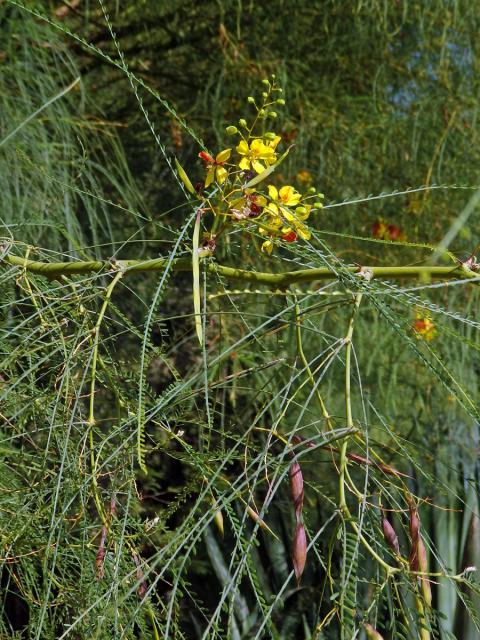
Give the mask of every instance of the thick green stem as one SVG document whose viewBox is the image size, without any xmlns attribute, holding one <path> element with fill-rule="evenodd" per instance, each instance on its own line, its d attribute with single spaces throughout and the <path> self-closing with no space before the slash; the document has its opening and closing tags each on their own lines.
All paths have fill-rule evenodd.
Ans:
<svg viewBox="0 0 480 640">
<path fill-rule="evenodd" d="M 111 271 L 119 266 L 127 273 L 134 272 L 161 271 L 171 262 L 167 259 L 161 258 L 146 260 L 90 261 L 66 262 L 42 262 L 8 254 L 1 261 L 4 265 L 17 266 L 28 271 L 53 278 L 63 275 L 69 275 Z M 210 261 L 206 266 L 206 270 L 211 273 L 216 273 L 227 279 L 254 283 L 277 287 L 283 287 L 296 283 L 338 279 L 337 275 L 327 267 L 307 269 L 277 273 L 250 271 L 221 265 Z M 373 278 L 390 279 L 419 278 L 424 279 L 459 279 L 477 278 L 480 274 L 460 266 L 423 266 L 344 267 L 341 272 L 355 275 L 368 270 Z M 192 271 L 192 259 L 189 257 L 173 260 L 172 271 Z"/>
</svg>

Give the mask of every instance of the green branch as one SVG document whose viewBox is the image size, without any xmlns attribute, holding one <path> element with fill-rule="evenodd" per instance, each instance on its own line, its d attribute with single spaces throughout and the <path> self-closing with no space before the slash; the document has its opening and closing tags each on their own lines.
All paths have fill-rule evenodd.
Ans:
<svg viewBox="0 0 480 640">
<path fill-rule="evenodd" d="M 168 263 L 167 259 L 161 258 L 145 260 L 54 262 L 44 262 L 32 260 L 9 254 L 3 257 L 1 263 L 13 266 L 18 266 L 30 272 L 44 275 L 53 278 L 63 275 L 68 275 L 115 271 L 120 267 L 125 273 L 134 272 L 162 271 Z M 328 268 L 315 268 L 277 273 L 250 271 L 221 265 L 211 261 L 206 266 L 207 271 L 218 274 L 227 279 L 238 280 L 271 286 L 282 287 L 297 283 L 336 279 L 337 275 Z M 478 273 L 461 265 L 455 266 L 402 266 L 346 267 L 342 269 L 343 273 L 357 274 L 362 270 L 368 270 L 374 278 L 389 279 L 415 278 L 428 280 L 433 279 L 476 278 Z M 192 261 L 190 257 L 177 259 L 173 263 L 172 270 L 178 272 L 192 271 Z"/>
</svg>

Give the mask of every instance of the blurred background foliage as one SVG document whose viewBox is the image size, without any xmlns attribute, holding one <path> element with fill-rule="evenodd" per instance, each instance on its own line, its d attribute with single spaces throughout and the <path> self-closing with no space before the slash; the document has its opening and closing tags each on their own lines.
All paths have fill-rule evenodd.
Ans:
<svg viewBox="0 0 480 640">
<path fill-rule="evenodd" d="M 210 277 L 205 287 L 207 348 L 200 351 L 194 337 L 190 274 L 128 276 L 115 289 L 102 327 L 95 428 L 86 428 L 88 388 L 94 342 L 92 333 L 109 279 L 106 274 L 51 281 L 11 268 L 2 270 L 2 365 L 0 382 L 3 470 L 0 478 L 3 609 L 1 635 L 7 638 L 365 638 L 364 621 L 374 624 L 385 639 L 418 638 L 422 631 L 411 582 L 405 577 L 382 591 L 382 574 L 338 514 L 338 470 L 315 394 L 300 355 L 294 312 L 296 295 L 302 312 L 302 346 L 340 439 L 344 426 L 344 360 L 337 341 L 346 335 L 351 305 L 348 280 L 327 290 L 314 286 L 275 292 L 255 291 Z M 177 156 L 195 183 L 204 180 L 200 140 L 214 153 L 231 144 L 224 130 L 248 112 L 246 100 L 272 72 L 284 88 L 286 103 L 275 124 L 286 146 L 294 145 L 274 180 L 324 191 L 326 208 L 311 221 L 317 241 L 261 257 L 249 237 L 232 234 L 216 251 L 218 262 L 266 271 L 338 264 L 413 264 L 425 260 L 454 226 L 449 249 L 464 259 L 478 243 L 479 90 L 478 3 L 465 1 L 349 0 L 255 2 L 148 0 L 132 2 L 82 0 L 22 2 L 0 0 L 0 203 L 2 234 L 17 255 L 47 260 L 154 257 L 188 253 L 191 232 L 180 235 L 191 212 L 166 160 Z M 360 429 L 368 435 L 354 450 L 365 457 L 372 448 L 409 477 L 396 484 L 376 469 L 366 480 L 364 466 L 351 473 L 368 497 L 358 512 L 370 540 L 393 563 L 380 531 L 379 501 L 391 509 L 404 556 L 409 552 L 406 490 L 418 497 L 430 569 L 455 573 L 479 563 L 478 496 L 478 294 L 474 286 L 431 287 L 429 282 L 372 285 L 355 326 L 354 409 Z M 300 589 L 291 578 L 293 515 L 286 478 L 290 459 L 282 444 L 253 429 L 273 426 L 288 438 L 296 431 L 316 442 L 316 449 L 300 451 L 305 484 L 305 522 L 312 545 Z M 430 637 L 470 640 L 480 637 L 478 588 L 446 580 L 434 590 Z M 430 342 L 415 339 L 411 327 L 416 307 L 433 316 L 438 337 Z M 244 516 L 252 497 L 277 537 L 269 535 Z M 212 501 L 222 506 L 226 537 L 215 528 Z M 149 475 L 139 471 L 138 448 L 142 449 Z M 440 264 L 456 264 L 439 252 Z"/>
</svg>

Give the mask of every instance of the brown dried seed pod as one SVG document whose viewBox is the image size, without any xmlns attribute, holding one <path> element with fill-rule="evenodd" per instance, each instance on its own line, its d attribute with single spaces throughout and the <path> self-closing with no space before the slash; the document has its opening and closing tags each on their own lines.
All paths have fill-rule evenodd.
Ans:
<svg viewBox="0 0 480 640">
<path fill-rule="evenodd" d="M 294 536 L 292 554 L 292 558 L 297 584 L 299 584 L 306 564 L 307 547 L 307 543 L 305 529 L 301 522 L 297 522 Z"/>
<path fill-rule="evenodd" d="M 396 555 L 400 555 L 400 551 L 398 538 L 395 531 L 393 527 L 386 517 L 384 513 L 382 513 L 382 527 L 384 538 L 389 547 L 394 551 Z"/>
<path fill-rule="evenodd" d="M 289 471 L 291 494 L 297 520 L 298 521 L 301 516 L 304 498 L 304 485 L 302 472 L 299 463 L 296 461 L 291 464 Z"/>
</svg>

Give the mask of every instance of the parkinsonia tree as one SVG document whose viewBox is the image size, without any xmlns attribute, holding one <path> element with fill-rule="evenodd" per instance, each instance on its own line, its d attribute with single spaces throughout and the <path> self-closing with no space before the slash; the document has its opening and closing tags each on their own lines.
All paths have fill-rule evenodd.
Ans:
<svg viewBox="0 0 480 640">
<path fill-rule="evenodd" d="M 471 317 L 480 278 L 474 255 L 459 261 L 449 250 L 449 237 L 439 247 L 392 239 L 394 229 L 376 229 L 376 238 L 355 238 L 359 242 L 399 248 L 407 264 L 374 264 L 344 261 L 326 240 L 329 231 L 322 228 L 322 212 L 350 203 L 332 203 L 316 190 L 307 172 L 285 181 L 282 162 L 296 150 L 286 144 L 274 125 L 285 100 L 274 76 L 264 80 L 258 95 L 250 97 L 243 117 L 225 127 L 232 144 L 213 154 L 166 102 L 161 102 L 198 147 L 198 184 L 161 143 L 139 93 L 142 81 L 129 71 L 119 48 L 117 65 L 128 78 L 143 115 L 185 199 L 174 211 L 175 226 L 132 210 L 125 190 L 121 204 L 99 197 L 94 182 L 95 166 L 82 147 L 83 165 L 65 177 L 11 149 L 16 136 L 24 135 L 30 121 L 74 91 L 77 82 L 56 94 L 2 138 L 0 145 L 65 198 L 76 193 L 94 224 L 94 208 L 107 202 L 142 221 L 143 227 L 127 231 L 102 259 L 102 245 L 80 246 L 75 232 L 65 233 L 56 248 L 42 231 L 43 246 L 17 238 L 15 220 L 3 227 L 0 284 L 2 292 L 1 445 L 2 637 L 59 638 L 422 638 L 474 638 L 480 630 L 475 562 L 478 554 L 478 502 L 475 454 L 479 420 L 475 374 L 478 322 Z M 161 256 L 144 259 L 140 253 L 151 241 Z M 453 434 L 463 433 L 463 447 L 447 448 Z M 467 212 L 478 204 L 477 190 L 466 206 Z M 434 184 L 415 190 L 434 192 Z"/>
</svg>

